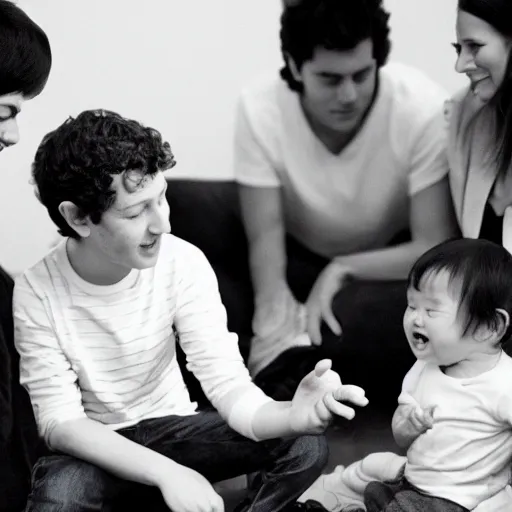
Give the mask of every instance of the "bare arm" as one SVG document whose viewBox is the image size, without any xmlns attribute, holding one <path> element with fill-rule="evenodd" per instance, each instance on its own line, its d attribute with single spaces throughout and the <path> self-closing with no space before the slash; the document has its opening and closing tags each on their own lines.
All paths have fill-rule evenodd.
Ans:
<svg viewBox="0 0 512 512">
<path fill-rule="evenodd" d="M 270 295 L 281 285 L 286 284 L 286 267 L 285 232 L 281 204 L 281 187 L 256 187 L 240 185 L 239 189 L 243 222 L 248 240 L 249 250 L 250 268 L 256 297 Z"/>
<path fill-rule="evenodd" d="M 169 509 L 178 512 L 185 512 L 191 510 L 210 510 L 214 512 L 224 512 L 223 501 L 210 484 L 202 475 L 150 449 L 129 440 L 98 422 L 86 418 L 59 423 L 52 431 L 49 438 L 52 446 L 62 452 L 91 463 L 122 479 L 152 486 L 158 487 Z"/>
<path fill-rule="evenodd" d="M 399 245 L 378 250 L 356 253 L 335 258 L 335 261 L 350 269 L 352 275 L 359 278 L 383 280 L 396 279 L 405 279 L 412 265 L 420 255 L 433 246 L 449 238 L 459 235 L 457 224 L 454 212 L 447 177 L 439 182 L 419 192 L 411 198 L 410 213 L 411 241 Z"/>
<path fill-rule="evenodd" d="M 439 182 L 419 192 L 411 198 L 410 215 L 411 241 L 392 247 L 340 256 L 331 261 L 320 274 L 311 291 L 308 300 L 308 332 L 313 342 L 319 344 L 321 340 L 320 326 L 322 318 L 334 333 L 341 334 L 341 327 L 331 308 L 332 300 L 347 278 L 351 276 L 362 279 L 386 280 L 405 279 L 414 262 L 428 249 L 444 240 L 457 235 L 458 230 L 453 210 L 447 177 Z"/>
<path fill-rule="evenodd" d="M 181 466 L 158 453 L 125 438 L 121 435 L 98 422 L 90 419 L 86 418 L 63 422 L 56 425 L 49 436 L 49 444 L 53 449 L 89 462 L 123 479 L 153 486 L 160 486 L 162 477 L 168 478 L 172 471 Z"/>
</svg>

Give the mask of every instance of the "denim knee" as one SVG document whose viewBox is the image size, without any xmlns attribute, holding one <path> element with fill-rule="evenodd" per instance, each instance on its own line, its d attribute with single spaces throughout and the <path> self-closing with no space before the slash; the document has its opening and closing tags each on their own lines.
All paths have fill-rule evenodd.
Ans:
<svg viewBox="0 0 512 512">
<path fill-rule="evenodd" d="M 56 456 L 42 457 L 37 461 L 32 472 L 32 489 L 27 502 L 27 512 L 34 510 L 47 512 L 61 510 L 103 510 L 104 500 L 112 493 L 113 485 L 113 477 L 98 467 L 75 458 L 68 456 Z"/>
<path fill-rule="evenodd" d="M 297 438 L 293 444 L 292 451 L 296 454 L 298 467 L 304 471 L 319 476 L 326 465 L 328 461 L 329 451 L 327 440 L 324 435 L 305 435 Z"/>
</svg>

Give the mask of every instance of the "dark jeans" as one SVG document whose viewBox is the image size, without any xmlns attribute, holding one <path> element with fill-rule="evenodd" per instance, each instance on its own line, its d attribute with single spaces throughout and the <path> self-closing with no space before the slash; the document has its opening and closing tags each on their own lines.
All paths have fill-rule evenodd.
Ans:
<svg viewBox="0 0 512 512">
<path fill-rule="evenodd" d="M 404 376 L 415 361 L 404 335 L 402 321 L 406 306 L 406 281 L 354 281 L 339 292 L 333 302 L 333 311 L 344 329 L 341 338 L 333 334 L 326 325 L 322 325 L 323 341 L 321 348 L 293 349 L 283 354 L 256 377 L 255 382 L 274 398 L 289 399 L 301 378 L 323 357 L 331 358 L 344 383 L 353 383 L 364 387 L 372 407 L 383 407 L 390 412 L 394 409 Z M 222 298 L 228 314 L 228 327 L 239 335 L 241 355 L 247 359 L 252 332 L 253 292 L 248 263 L 248 248 L 242 222 L 236 182 L 228 181 L 169 180 L 167 195 L 170 206 L 173 233 L 197 246 L 205 253 L 216 273 Z M 287 243 L 287 276 L 290 287 L 298 300 L 305 301 L 318 275 L 329 261 L 310 251 L 289 236 Z M 186 381 L 193 396 L 201 402 L 205 398 L 191 375 L 186 375 Z"/>
<path fill-rule="evenodd" d="M 328 450 L 325 436 L 304 436 L 294 439 L 254 442 L 233 431 L 215 411 L 209 411 L 186 417 L 175 416 L 142 421 L 138 425 L 118 431 L 125 437 L 166 456 L 178 463 L 193 469 L 212 482 L 219 481 L 240 475 L 258 472 L 257 476 L 252 479 L 249 496 L 238 510 L 257 512 L 277 512 L 286 509 L 316 480 L 327 462 Z M 148 500 L 154 502 L 158 489 L 122 480 L 93 465 L 69 456 L 55 455 L 41 458 L 34 466 L 32 488 L 26 511 L 43 512 L 77 511 L 139 510 L 148 505 Z M 158 501 L 163 510 L 167 510 L 161 497 Z"/>
<path fill-rule="evenodd" d="M 408 483 L 405 478 L 401 477 L 399 479 L 387 482 L 370 482 L 367 486 L 364 495 L 364 500 L 367 512 L 467 512 L 468 509 L 448 500 L 434 497 L 423 494 Z"/>
</svg>

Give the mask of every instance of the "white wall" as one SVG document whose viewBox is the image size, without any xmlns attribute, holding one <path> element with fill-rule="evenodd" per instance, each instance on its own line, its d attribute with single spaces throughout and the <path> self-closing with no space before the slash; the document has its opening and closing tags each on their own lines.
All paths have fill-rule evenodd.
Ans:
<svg viewBox="0 0 512 512">
<path fill-rule="evenodd" d="M 453 93 L 465 85 L 466 81 L 464 77 L 456 73 L 454 69 L 456 52 L 450 44 L 455 41 L 456 0 L 384 0 L 385 7 L 391 12 L 390 21 L 393 41 L 392 58 L 421 68 L 446 88 L 448 92 Z"/>
<path fill-rule="evenodd" d="M 26 104 L 20 117 L 21 143 L 0 155 L 0 203 L 2 211 L 0 218 L 0 261 L 10 271 L 19 272 L 43 256 L 56 233 L 45 211 L 35 198 L 29 182 L 31 161 L 41 138 L 66 118 L 88 108 L 107 108 L 137 119 L 160 130 L 175 152 L 178 164 L 171 172 L 179 176 L 231 177 L 230 156 L 233 106 L 240 88 L 260 72 L 280 66 L 278 25 L 281 2 L 276 0 L 20 0 L 19 4 L 45 29 L 50 38 L 54 55 L 54 64 L 48 86 L 40 97 Z M 394 44 L 393 59 L 418 65 L 452 92 L 464 82 L 453 72 L 454 53 L 449 44 L 454 38 L 455 0 L 384 0 L 391 11 Z"/>
</svg>

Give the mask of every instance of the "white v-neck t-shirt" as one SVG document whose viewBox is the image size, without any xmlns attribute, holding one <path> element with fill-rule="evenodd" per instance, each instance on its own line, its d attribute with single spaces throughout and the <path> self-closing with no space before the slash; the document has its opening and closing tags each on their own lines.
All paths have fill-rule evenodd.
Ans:
<svg viewBox="0 0 512 512">
<path fill-rule="evenodd" d="M 304 115 L 299 96 L 278 76 L 265 77 L 243 91 L 237 109 L 234 152 L 234 174 L 240 184 L 256 187 L 281 187 L 286 230 L 313 252 L 329 257 L 383 247 L 398 233 L 409 226 L 409 198 L 440 180 L 448 173 L 446 149 L 446 129 L 442 109 L 448 94 L 419 70 L 395 62 L 379 70 L 379 90 L 373 106 L 359 132 L 339 154 L 331 153 L 314 134 Z"/>
</svg>

